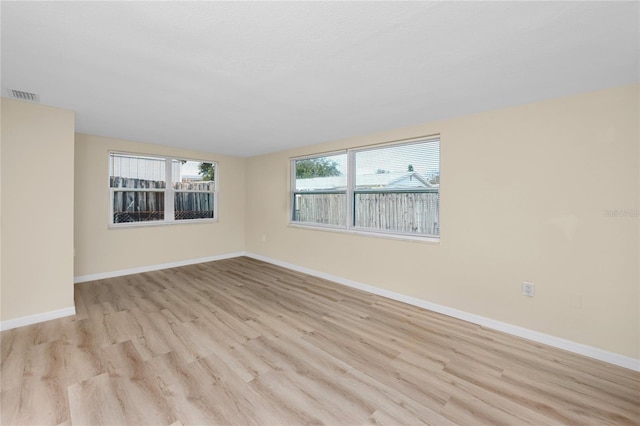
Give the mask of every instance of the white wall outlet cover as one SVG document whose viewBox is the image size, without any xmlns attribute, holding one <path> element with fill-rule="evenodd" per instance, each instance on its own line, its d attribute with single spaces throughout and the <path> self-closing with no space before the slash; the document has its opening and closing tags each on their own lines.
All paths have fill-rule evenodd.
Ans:
<svg viewBox="0 0 640 426">
<path fill-rule="evenodd" d="M 529 297 L 533 297 L 535 294 L 535 284 L 531 282 L 526 282 L 526 281 L 522 283 L 522 294 Z"/>
</svg>

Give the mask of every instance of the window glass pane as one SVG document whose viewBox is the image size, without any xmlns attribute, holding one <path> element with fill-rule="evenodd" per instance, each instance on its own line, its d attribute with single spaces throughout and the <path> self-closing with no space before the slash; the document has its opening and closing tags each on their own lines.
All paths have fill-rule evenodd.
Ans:
<svg viewBox="0 0 640 426">
<path fill-rule="evenodd" d="M 294 221 L 329 225 L 340 226 L 346 226 L 346 193 L 320 193 L 308 192 L 306 193 L 296 193 L 294 196 Z"/>
<path fill-rule="evenodd" d="M 396 233 L 426 235 L 439 235 L 439 220 L 440 146 L 438 139 L 423 142 L 391 146 L 355 152 L 354 225 L 357 227 Z"/>
<path fill-rule="evenodd" d="M 346 170 L 347 158 L 347 154 L 339 154 L 330 156 L 302 159 L 298 159 L 294 161 L 296 177 L 296 191 L 307 191 L 346 190 L 347 182 L 347 175 Z"/>
<path fill-rule="evenodd" d="M 155 221 L 164 220 L 164 192 L 125 191 L 113 191 L 113 223 L 140 222 Z"/>
<path fill-rule="evenodd" d="M 215 191 L 215 163 L 186 160 L 172 160 L 172 183 L 173 189 L 180 190 L 190 190 Z"/>
<path fill-rule="evenodd" d="M 110 153 L 110 188 L 151 188 L 162 189 L 166 187 L 165 164 L 165 160 L 162 158 L 139 156 L 127 154 Z"/>
<path fill-rule="evenodd" d="M 164 188 L 166 187 L 165 160 L 161 158 L 128 154 L 110 153 L 110 187 L 118 190 L 113 191 L 113 223 L 142 222 L 164 220 Z M 140 189 L 154 189 L 157 191 L 140 191 Z M 124 188 L 138 191 L 119 190 Z"/>
<path fill-rule="evenodd" d="M 214 218 L 214 194 L 211 192 L 176 192 L 174 196 L 174 216 L 175 220 L 182 220 Z"/>
<path fill-rule="evenodd" d="M 428 188 L 437 187 L 439 183 L 440 167 L 440 145 L 438 140 L 425 142 L 397 145 L 355 152 L 355 160 L 356 174 L 355 181 L 356 189 L 391 189 Z"/>
<path fill-rule="evenodd" d="M 172 160 L 172 187 L 175 191 L 174 196 L 174 220 L 209 219 L 214 218 L 214 200 L 216 164 L 214 163 L 186 160 Z"/>
<path fill-rule="evenodd" d="M 295 183 L 292 221 L 313 223 L 337 226 L 346 226 L 346 200 L 347 178 L 347 156 L 345 152 L 344 154 L 294 160 L 293 165 L 295 173 Z"/>
<path fill-rule="evenodd" d="M 359 193 L 354 194 L 354 205 L 355 227 L 366 228 L 388 232 L 423 235 L 439 235 L 440 231 L 439 220 L 439 192 L 418 193 L 400 192 L 373 192 Z"/>
</svg>

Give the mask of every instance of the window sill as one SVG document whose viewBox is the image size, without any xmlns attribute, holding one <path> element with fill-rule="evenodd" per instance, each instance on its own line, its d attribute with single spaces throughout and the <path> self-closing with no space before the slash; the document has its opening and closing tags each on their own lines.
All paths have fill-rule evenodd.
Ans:
<svg viewBox="0 0 640 426">
<path fill-rule="evenodd" d="M 355 229 L 348 229 L 330 226 L 317 225 L 313 225 L 301 223 L 289 222 L 288 226 L 292 228 L 297 228 L 316 231 L 335 232 L 345 234 L 357 235 L 361 236 L 394 240 L 408 241 L 413 242 L 440 245 L 440 237 L 432 236 L 419 236 L 378 232 Z"/>
<path fill-rule="evenodd" d="M 138 222 L 129 222 L 114 224 L 109 224 L 107 229 L 124 229 L 135 228 L 156 227 L 163 226 L 186 225 L 214 223 L 218 223 L 218 219 L 190 219 L 192 220 L 168 221 L 160 221 Z"/>
</svg>

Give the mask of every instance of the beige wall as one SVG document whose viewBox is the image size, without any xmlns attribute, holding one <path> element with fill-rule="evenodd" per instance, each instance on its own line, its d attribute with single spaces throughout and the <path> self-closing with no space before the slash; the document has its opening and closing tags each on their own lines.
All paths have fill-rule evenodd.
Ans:
<svg viewBox="0 0 640 426">
<path fill-rule="evenodd" d="M 2 219 L 2 154 L 1 156 L 2 150 L 2 136 L 0 133 L 0 320 L 1 322 L 3 317 L 2 314 L 2 267 L 1 269 L 2 261 L 2 225 L 1 227 Z M 0 129 L 2 129 L 2 116 L 1 109 L 2 104 L 0 99 Z"/>
<path fill-rule="evenodd" d="M 81 134 L 77 134 L 75 150 L 75 218 L 75 277 L 194 259 L 244 251 L 245 200 L 244 196 L 245 178 L 245 159 L 206 153 L 202 153 L 155 145 Z M 214 223 L 191 223 L 131 228 L 109 229 L 108 150 L 165 155 L 174 155 L 179 157 L 217 161 L 219 165 L 218 173 L 219 187 L 219 221 Z"/>
<path fill-rule="evenodd" d="M 74 112 L 66 110 L 2 98 L 2 125 L 1 190 L 2 196 L 1 229 L 1 264 L 2 321 L 73 307 L 73 240 Z"/>
<path fill-rule="evenodd" d="M 607 217 L 606 210 L 637 210 L 639 206 L 639 88 L 634 85 L 490 112 L 247 159 L 247 204 L 261 207 L 247 210 L 246 241 L 247 251 L 472 313 L 632 357 L 640 359 L 639 274 L 639 217 Z M 288 157 L 439 133 L 441 137 L 441 244 L 418 243 L 288 227 Z M 521 282 L 525 280 L 536 283 L 535 298 L 521 296 Z"/>
<path fill-rule="evenodd" d="M 2 154 L 2 136 L 0 133 L 0 320 L 1 322 L 3 317 L 2 314 L 2 261 L 2 225 L 1 227 L 2 219 Z M 2 114 L 1 112 L 2 108 L 2 104 L 0 99 L 0 129 L 2 129 Z"/>
</svg>

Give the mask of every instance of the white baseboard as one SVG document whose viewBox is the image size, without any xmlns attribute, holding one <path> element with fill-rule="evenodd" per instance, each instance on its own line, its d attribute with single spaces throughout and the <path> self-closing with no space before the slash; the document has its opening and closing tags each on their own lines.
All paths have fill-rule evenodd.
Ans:
<svg viewBox="0 0 640 426">
<path fill-rule="evenodd" d="M 75 307 L 69 307 L 53 311 L 20 317 L 0 322 L 0 331 L 12 329 L 37 323 L 69 316 L 76 315 Z"/>
<path fill-rule="evenodd" d="M 237 257 L 244 256 L 246 252 L 235 252 L 237 253 L 232 253 L 206 257 L 153 265 L 144 266 L 101 273 L 78 276 L 74 277 L 74 283 L 80 283 L 102 279 L 111 278 L 146 272 L 159 270 L 207 262 L 220 260 Z"/>
<path fill-rule="evenodd" d="M 636 371 L 640 371 L 640 360 L 601 349 L 510 324 L 466 312 L 413 297 L 394 292 L 329 274 L 252 253 L 245 253 L 245 256 L 303 273 L 331 281 L 391 299 L 480 325 L 492 329 L 496 330 L 585 356 Z"/>
</svg>

